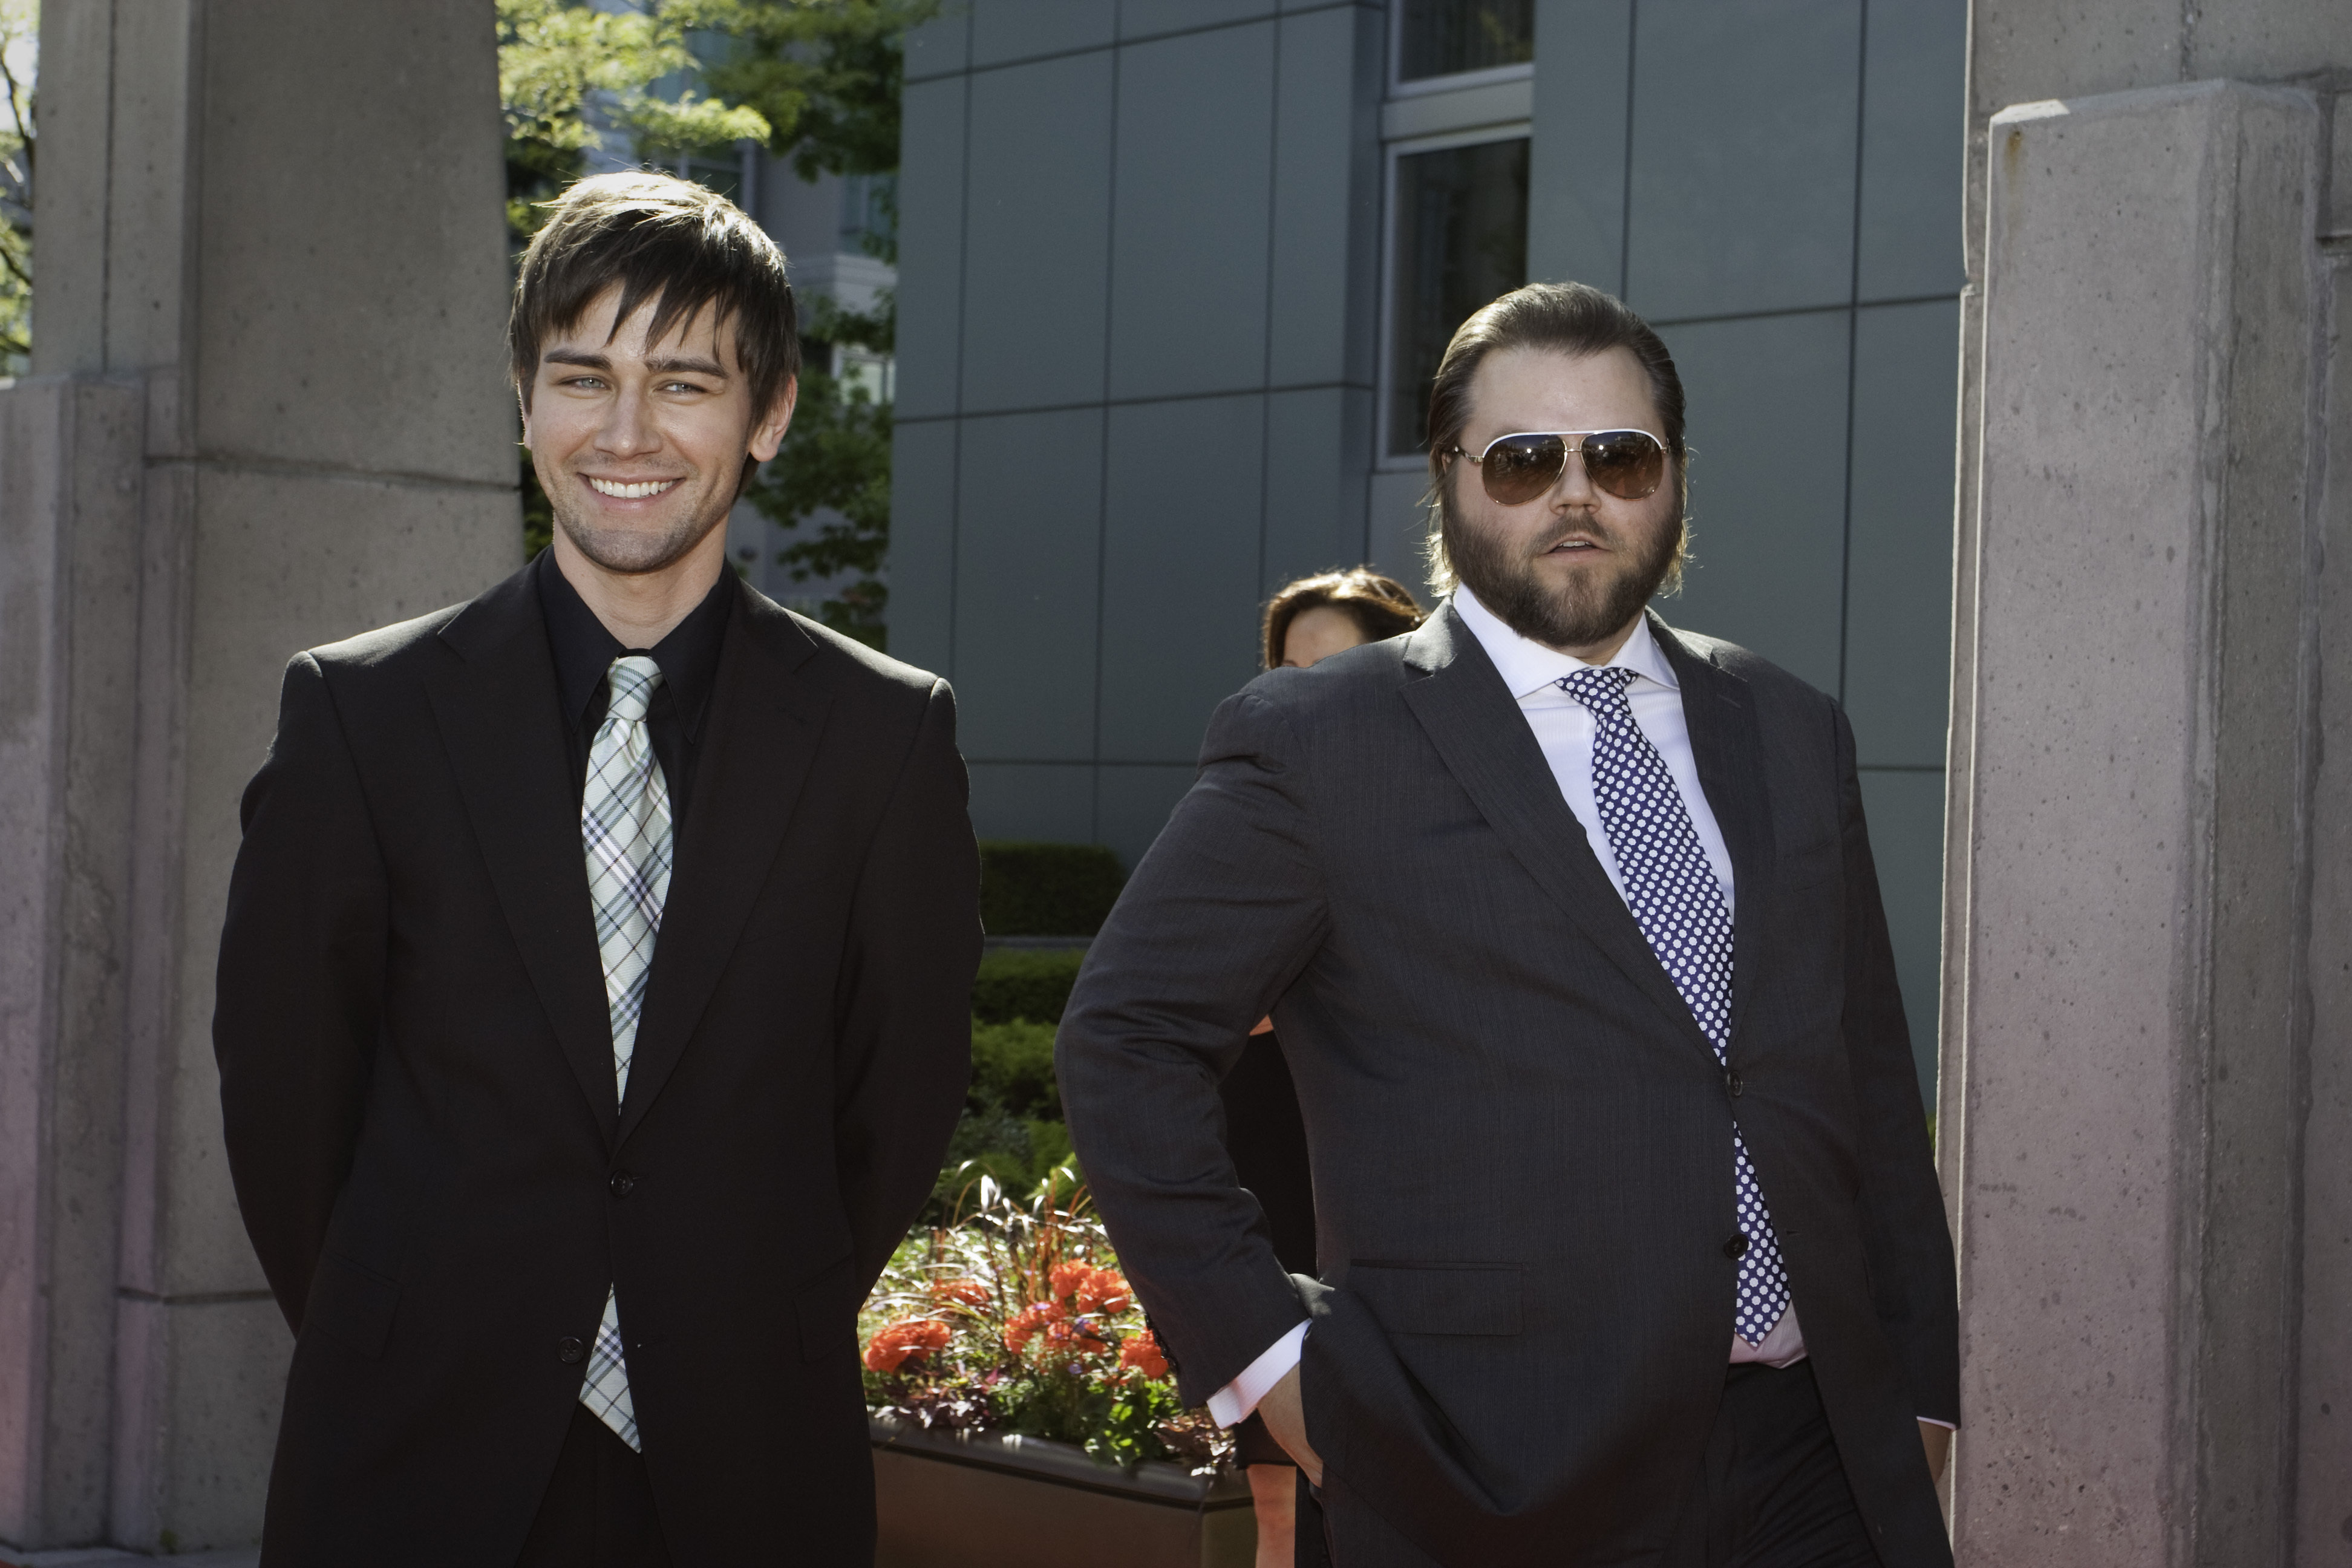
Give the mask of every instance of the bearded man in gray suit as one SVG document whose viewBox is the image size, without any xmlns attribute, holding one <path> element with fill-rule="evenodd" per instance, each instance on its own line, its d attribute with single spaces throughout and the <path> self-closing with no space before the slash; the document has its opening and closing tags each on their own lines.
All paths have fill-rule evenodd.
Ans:
<svg viewBox="0 0 2352 1568">
<path fill-rule="evenodd" d="M 1229 1425 L 1255 1409 L 1318 1489 L 1339 1568 L 1653 1563 L 1665 1568 L 1949 1564 L 1933 1479 L 1958 1415 L 1954 1265 L 1866 831 L 1849 723 L 1835 701 L 1738 647 L 1671 628 L 1646 605 L 1680 566 L 1684 536 L 1684 395 L 1664 344 L 1621 301 L 1572 283 L 1522 288 L 1475 314 L 1454 338 L 1432 387 L 1431 458 L 1446 606 L 1417 632 L 1255 680 L 1212 720 L 1197 777 L 1092 948 L 1058 1037 L 1058 1067 L 1074 1139 L 1118 1251 L 1193 1399 Z M 1221 1145 L 1215 1084 L 1270 1009 L 1296 1078 L 1311 1147 L 1322 1279 L 1286 1276 Z"/>
</svg>

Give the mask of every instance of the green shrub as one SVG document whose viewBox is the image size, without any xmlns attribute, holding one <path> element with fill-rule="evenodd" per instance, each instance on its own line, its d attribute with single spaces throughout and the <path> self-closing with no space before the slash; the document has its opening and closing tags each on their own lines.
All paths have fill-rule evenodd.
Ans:
<svg viewBox="0 0 2352 1568">
<path fill-rule="evenodd" d="M 1050 1171 L 1071 1158 L 1072 1151 L 1053 1067 L 1054 1024 L 1016 1018 L 994 1023 L 975 1019 L 972 1033 L 972 1077 L 964 1110 L 953 1133 L 925 1224 L 950 1221 L 956 1203 L 981 1173 L 992 1176 L 1009 1193 L 1024 1195 L 1034 1190 Z"/>
<path fill-rule="evenodd" d="M 988 952 L 982 960 L 972 987 L 971 1009 L 976 1024 L 1000 1024 L 1024 1019 L 1050 1026 L 1060 1021 L 1084 955 L 1076 951 L 1000 948 Z"/>
<path fill-rule="evenodd" d="M 972 1032 L 973 1073 L 970 1099 L 977 1110 L 1000 1111 L 1016 1118 L 1044 1117 L 1059 1121 L 1063 1115 L 1054 1073 L 1054 1026 L 1049 1023 L 1019 1020 L 995 1024 L 975 1023 Z"/>
<path fill-rule="evenodd" d="M 1098 931 L 1126 879 L 1116 858 L 1107 847 L 1048 842 L 984 841 L 979 845 L 982 867 L 981 911 L 984 930 L 991 935 L 1091 935 Z"/>
</svg>

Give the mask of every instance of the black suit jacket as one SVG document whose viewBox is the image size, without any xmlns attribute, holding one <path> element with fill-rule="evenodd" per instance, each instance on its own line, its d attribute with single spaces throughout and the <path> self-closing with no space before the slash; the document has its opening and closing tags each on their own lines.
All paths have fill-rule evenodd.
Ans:
<svg viewBox="0 0 2352 1568">
<path fill-rule="evenodd" d="M 674 1561 L 866 1564 L 873 1546 L 871 1473 L 854 1314 L 933 1183 L 969 1075 L 969 984 L 978 959 L 977 868 L 948 687 L 739 590 L 720 654 L 625 1100 L 620 1100 L 567 751 L 544 624 L 526 570 L 470 604 L 297 657 L 287 671 L 277 741 L 248 792 L 220 961 L 215 1031 L 230 1163 L 249 1234 L 297 1340 L 268 1500 L 264 1552 L 271 1566 L 513 1563 L 561 1448 L 584 1371 L 564 1342 L 592 1342 L 608 1286 L 615 1286 L 646 1461 Z"/>
<path fill-rule="evenodd" d="M 1181 1363 L 1187 1396 L 1202 1401 L 1307 1315 L 1302 1384 L 1309 1436 L 1336 1478 L 1335 1508 L 1365 1507 L 1446 1564 L 1653 1561 L 1696 1472 L 1724 1385 L 1737 1273 L 1730 1144 L 1735 1113 L 1772 1207 L 1812 1366 L 1859 1505 L 1890 1565 L 1949 1562 L 1914 1417 L 1958 1415 L 1955 1275 L 1843 717 L 1832 700 L 1743 649 L 1652 625 L 1677 675 L 1701 783 L 1728 847 L 1736 878 L 1732 1084 L 1585 840 L 1518 709 L 1477 641 L 1449 607 L 1414 634 L 1258 679 L 1213 719 L 1199 775 L 1092 946 L 1058 1037 L 1061 1086 L 1076 1147 L 1122 1262 Z M 1215 1087 L 1249 1026 L 1270 1006 L 1297 1084 L 1311 1151 L 1322 1283 L 1286 1276 L 1218 1143 Z"/>
</svg>

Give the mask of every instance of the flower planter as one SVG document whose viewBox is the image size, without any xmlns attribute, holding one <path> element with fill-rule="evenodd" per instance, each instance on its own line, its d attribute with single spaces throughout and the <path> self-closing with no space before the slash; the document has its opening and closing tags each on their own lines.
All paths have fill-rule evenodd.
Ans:
<svg viewBox="0 0 2352 1568">
<path fill-rule="evenodd" d="M 876 1418 L 870 1424 L 876 1470 L 879 1530 L 877 1568 L 1241 1568 L 1255 1562 L 1255 1529 L 1249 1486 L 1241 1472 L 1197 1478 L 1177 1464 L 1148 1460 L 1129 1470 L 1099 1464 L 1076 1446 L 1029 1437 L 939 1432 Z"/>
</svg>

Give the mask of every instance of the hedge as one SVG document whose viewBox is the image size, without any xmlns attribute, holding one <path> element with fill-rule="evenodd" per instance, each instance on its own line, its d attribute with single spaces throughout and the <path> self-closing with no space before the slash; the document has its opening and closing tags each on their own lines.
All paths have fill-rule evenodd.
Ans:
<svg viewBox="0 0 2352 1568">
<path fill-rule="evenodd" d="M 1051 1026 L 1060 1021 L 1084 955 L 1081 952 L 1005 948 L 990 951 L 982 958 L 973 983 L 971 1010 L 977 1024 L 990 1025 L 1025 1020 Z"/>
<path fill-rule="evenodd" d="M 981 909 L 983 929 L 991 935 L 1054 935 L 1091 936 L 1098 931 L 1124 883 L 1124 874 L 1114 854 L 1104 846 L 1025 841 L 983 841 L 979 845 L 982 868 Z"/>
</svg>

